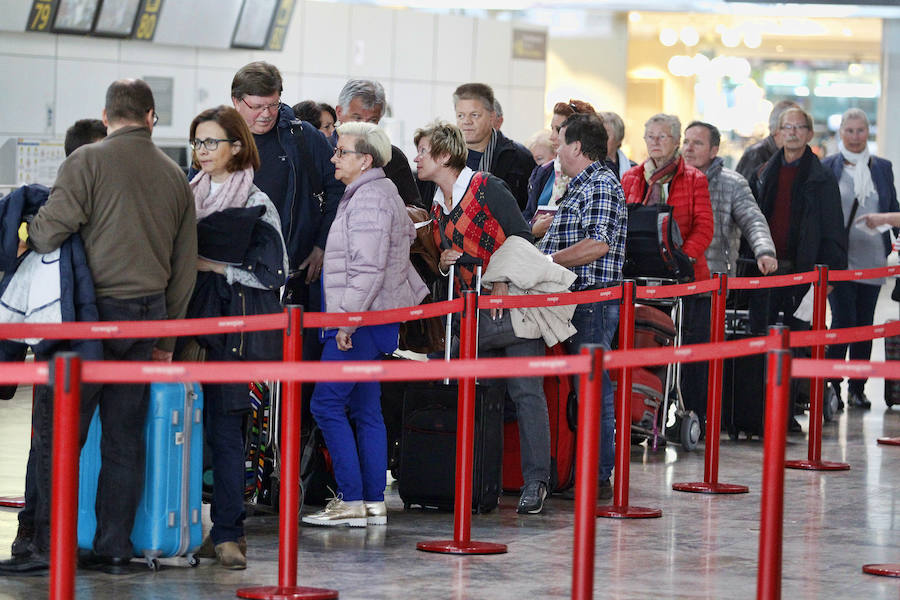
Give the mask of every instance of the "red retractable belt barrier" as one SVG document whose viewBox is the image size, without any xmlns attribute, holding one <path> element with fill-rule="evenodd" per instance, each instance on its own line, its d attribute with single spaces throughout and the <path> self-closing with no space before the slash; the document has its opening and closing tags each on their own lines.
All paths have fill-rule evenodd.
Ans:
<svg viewBox="0 0 900 600">
<path fill-rule="evenodd" d="M 887 277 L 891 277 L 900 274 L 900 266 L 889 266 L 876 268 L 855 270 L 831 271 L 828 277 L 828 282 L 854 281 Z"/>
<path fill-rule="evenodd" d="M 593 598 L 593 581 L 595 561 L 595 541 L 596 523 L 594 513 L 597 502 L 597 489 L 600 431 L 602 412 L 602 376 L 603 348 L 597 345 L 584 345 L 581 350 L 582 356 L 591 356 L 591 371 L 579 377 L 579 399 L 577 425 L 579 434 L 576 459 L 575 512 L 571 599 L 576 600 L 589 600 Z"/>
<path fill-rule="evenodd" d="M 715 279 L 709 279 L 695 282 L 680 284 L 656 286 L 637 286 L 635 298 L 639 299 L 660 299 L 694 295 L 715 291 L 720 285 Z"/>
<path fill-rule="evenodd" d="M 749 488 L 743 485 L 720 483 L 718 479 L 719 444 L 721 420 L 723 366 L 723 358 L 714 358 L 710 363 L 708 386 L 708 396 L 706 416 L 706 430 L 704 464 L 704 482 L 675 483 L 672 487 L 675 491 L 717 494 L 728 494 L 747 493 Z M 727 274 L 716 273 L 713 278 L 720 285 L 713 295 L 711 316 L 710 343 L 722 343 L 725 338 L 724 330 L 727 290 Z"/>
<path fill-rule="evenodd" d="M 473 484 L 472 473 L 474 458 L 475 376 L 471 375 L 458 380 L 459 399 L 457 413 L 457 432 L 455 473 L 454 540 L 423 541 L 416 544 L 416 548 L 421 551 L 459 555 L 472 554 L 498 554 L 507 552 L 507 546 L 503 544 L 475 541 L 471 541 L 471 523 Z M 465 308 L 461 321 L 460 350 L 460 359 L 474 359 L 476 355 L 477 333 L 476 305 L 477 299 L 475 291 L 466 289 L 463 293 Z"/>
<path fill-rule="evenodd" d="M 51 531 L 49 595 L 51 599 L 73 599 L 75 589 L 75 558 L 77 550 L 78 465 L 79 441 L 79 427 L 81 360 L 78 354 L 68 352 L 58 354 L 53 358 L 54 372 L 53 376 L 54 394 L 51 469 Z"/>
<path fill-rule="evenodd" d="M 491 295 L 479 297 L 478 303 L 479 309 L 498 308 L 519 308 L 542 307 L 577 304 L 586 304 L 618 299 L 622 297 L 621 287 L 609 288 L 552 294 L 530 294 L 510 296 L 495 296 Z"/>
<path fill-rule="evenodd" d="M 337 590 L 297 586 L 299 521 L 296 516 L 300 509 L 299 487 L 300 438 L 301 434 L 301 383 L 297 381 L 287 381 L 282 383 L 283 394 L 281 426 L 281 468 L 282 482 L 279 506 L 279 562 L 278 585 L 242 588 L 236 591 L 237 597 L 261 600 L 327 600 L 339 597 Z M 302 361 L 302 334 L 304 325 L 302 307 L 290 306 L 285 309 L 288 317 L 283 338 L 283 358 L 286 363 L 297 363 Z"/>
<path fill-rule="evenodd" d="M 630 470 L 630 439 L 632 378 L 631 367 L 623 365 L 620 371 L 615 399 L 616 411 L 616 420 L 619 425 L 616 430 L 614 482 L 614 501 L 612 506 L 601 506 L 596 508 L 596 516 L 611 518 L 652 518 L 661 517 L 662 513 L 660 509 L 632 506 L 628 505 Z M 626 280 L 622 286 L 622 300 L 619 323 L 619 349 L 627 351 L 633 349 L 634 341 L 634 302 L 635 286 L 634 281 Z M 598 469 L 596 460 L 592 469 Z"/>
<path fill-rule="evenodd" d="M 767 358 L 766 408 L 761 503 L 757 585 L 757 600 L 780 600 L 781 594 L 784 478 L 786 435 L 791 376 L 791 354 L 787 344 L 788 330 L 772 327 L 769 334 L 778 336 L 781 342 L 781 348 L 768 350 Z"/>
<path fill-rule="evenodd" d="M 803 273 L 758 277 L 735 277 L 729 279 L 729 289 L 746 289 L 750 290 L 757 289 L 765 289 L 815 283 L 819 279 L 816 270 Z"/>
<path fill-rule="evenodd" d="M 304 317 L 304 327 L 311 328 L 326 328 L 346 326 L 356 327 L 378 325 L 412 320 L 416 320 L 459 312 L 463 309 L 464 301 L 461 297 L 452 300 L 418 305 L 417 306 L 378 311 L 342 313 L 306 313 Z"/>
<path fill-rule="evenodd" d="M 785 467 L 802 470 L 831 471 L 850 470 L 850 465 L 846 463 L 821 460 L 821 449 L 823 418 L 823 397 L 825 381 L 821 376 L 810 380 L 808 451 L 808 460 L 786 460 Z M 824 265 L 816 265 L 817 281 L 813 284 L 814 302 L 812 329 L 817 332 L 822 332 L 826 329 L 825 324 L 828 276 L 828 267 Z M 812 346 L 812 357 L 815 361 L 824 359 L 825 348 L 823 343 Z"/>
</svg>

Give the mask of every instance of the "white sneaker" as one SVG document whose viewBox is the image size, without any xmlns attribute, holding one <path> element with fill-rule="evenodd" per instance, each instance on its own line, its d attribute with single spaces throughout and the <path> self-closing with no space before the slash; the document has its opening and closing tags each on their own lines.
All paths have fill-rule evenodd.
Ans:
<svg viewBox="0 0 900 600">
<path fill-rule="evenodd" d="M 344 502 L 339 494 L 330 500 L 324 509 L 316 513 L 302 517 L 302 523 L 320 526 L 338 526 L 365 527 L 367 523 L 367 514 L 365 505 L 362 501 Z"/>
<path fill-rule="evenodd" d="M 386 505 L 384 501 L 378 502 L 365 502 L 366 515 L 367 525 L 387 525 L 387 512 Z"/>
</svg>

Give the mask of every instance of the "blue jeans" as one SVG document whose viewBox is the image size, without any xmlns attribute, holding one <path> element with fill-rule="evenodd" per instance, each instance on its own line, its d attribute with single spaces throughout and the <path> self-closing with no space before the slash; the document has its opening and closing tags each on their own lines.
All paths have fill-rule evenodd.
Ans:
<svg viewBox="0 0 900 600">
<path fill-rule="evenodd" d="M 311 412 L 323 435 L 332 460 L 336 482 L 344 501 L 383 502 L 386 483 L 387 457 L 387 440 L 380 402 L 380 384 L 376 381 L 362 382 L 318 382 L 311 398 Z M 338 350 L 334 336 L 326 337 L 321 361 L 364 361 L 377 359 L 383 354 L 392 352 L 397 346 L 397 325 L 361 327 L 352 335 L 352 348 L 347 351 Z M 355 425 L 356 438 L 350 424 L 351 420 Z"/>
<path fill-rule="evenodd" d="M 873 325 L 876 304 L 881 286 L 855 282 L 835 282 L 833 290 L 828 297 L 832 315 L 831 329 Z M 849 355 L 851 360 L 869 360 L 871 356 L 872 340 L 844 344 L 832 344 L 827 347 L 825 357 L 829 359 L 845 359 L 849 347 Z M 848 387 L 849 391 L 862 395 L 866 381 L 866 378 L 851 378 Z M 841 380 L 833 380 L 834 384 Z"/>
<path fill-rule="evenodd" d="M 583 344 L 600 344 L 605 350 L 609 350 L 618 325 L 619 317 L 619 300 L 577 305 L 572 321 L 578 332 L 566 342 L 569 353 L 578 353 Z M 600 462 L 599 481 L 605 481 L 611 477 L 615 459 L 615 416 L 614 397 L 611 380 L 607 370 L 603 370 L 603 389 L 600 446 Z"/>
</svg>

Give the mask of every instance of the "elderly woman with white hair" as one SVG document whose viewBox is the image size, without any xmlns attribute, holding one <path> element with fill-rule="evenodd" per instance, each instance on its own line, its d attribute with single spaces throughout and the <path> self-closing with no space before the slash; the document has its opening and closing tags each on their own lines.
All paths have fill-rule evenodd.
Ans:
<svg viewBox="0 0 900 600">
<path fill-rule="evenodd" d="M 713 237 L 714 224 L 707 179 L 702 172 L 686 163 L 679 150 L 681 126 L 678 116 L 659 113 L 650 118 L 645 124 L 644 138 L 649 156 L 647 160 L 627 171 L 621 181 L 627 203 L 667 204 L 683 238 L 682 250 L 693 263 L 695 280 L 704 280 L 710 277 L 705 252 Z M 709 341 L 710 311 L 710 297 L 704 294 L 686 297 L 683 304 L 683 340 L 685 344 L 701 343 Z M 707 401 L 706 365 L 702 363 L 687 363 L 682 369 L 682 389 L 686 406 L 697 414 L 703 427 Z"/>
<path fill-rule="evenodd" d="M 414 228 L 395 186 L 385 175 L 383 167 L 391 157 L 391 144 L 384 131 L 372 123 L 355 122 L 342 124 L 337 130 L 338 140 L 332 161 L 335 165 L 335 178 L 347 185 L 327 239 L 323 268 L 324 309 L 329 312 L 356 312 L 386 310 L 418 304 L 427 295 L 427 289 L 409 260 L 410 244 L 416 239 Z M 384 525 L 388 520 L 383 496 L 386 484 L 387 452 L 386 432 L 380 406 L 380 386 L 378 382 L 318 382 L 311 398 L 311 412 L 322 432 L 332 460 L 338 493 L 322 511 L 303 517 L 303 523 L 328 526 L 349 526 Z M 322 361 L 352 360 L 357 361 L 373 360 L 396 349 L 398 344 L 398 323 L 324 330 Z"/>
<path fill-rule="evenodd" d="M 879 224 L 890 221 L 879 221 L 877 217 L 867 217 L 874 214 L 899 211 L 891 161 L 870 154 L 868 150 L 869 123 L 866 114 L 858 108 L 852 108 L 843 113 L 839 131 L 839 152 L 824 159 L 822 165 L 833 173 L 838 182 L 848 239 L 848 268 L 852 270 L 883 267 L 892 248 L 888 230 L 874 236 L 852 224 L 856 220 L 864 220 Z M 884 278 L 858 281 L 834 282 L 829 298 L 832 315 L 832 328 L 840 328 L 872 325 L 877 300 Z M 872 341 L 864 341 L 848 344 L 830 344 L 826 351 L 826 359 L 844 359 L 849 349 L 850 359 L 869 361 L 871 353 Z M 852 378 L 848 384 L 848 404 L 853 407 L 870 408 L 871 404 L 864 392 L 866 378 Z M 832 386 L 840 399 L 840 380 L 832 380 Z"/>
</svg>

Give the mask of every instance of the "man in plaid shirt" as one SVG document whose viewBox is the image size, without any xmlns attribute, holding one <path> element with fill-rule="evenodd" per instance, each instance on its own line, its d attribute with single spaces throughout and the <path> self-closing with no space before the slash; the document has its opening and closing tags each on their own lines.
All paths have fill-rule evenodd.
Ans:
<svg viewBox="0 0 900 600">
<path fill-rule="evenodd" d="M 603 163 L 606 157 L 607 133 L 601 119 L 594 114 L 576 114 L 569 117 L 560 128 L 559 137 L 561 141 L 558 153 L 563 173 L 572 178 L 559 206 L 553 221 L 538 247 L 551 260 L 572 270 L 578 276 L 571 288 L 574 292 L 608 287 L 622 280 L 627 222 L 624 193 L 616 176 Z M 594 343 L 609 349 L 618 324 L 619 306 L 617 300 L 577 305 L 572 321 L 578 331 L 567 343 L 570 353 L 579 352 L 581 344 Z M 614 410 L 612 386 L 608 373 L 604 369 L 601 432 L 601 454 L 598 497 L 605 500 L 612 498 L 613 492 L 610 481 L 614 460 Z"/>
</svg>

